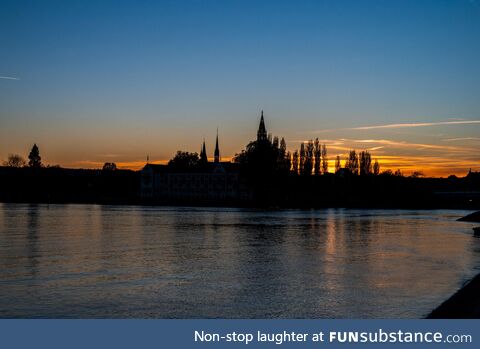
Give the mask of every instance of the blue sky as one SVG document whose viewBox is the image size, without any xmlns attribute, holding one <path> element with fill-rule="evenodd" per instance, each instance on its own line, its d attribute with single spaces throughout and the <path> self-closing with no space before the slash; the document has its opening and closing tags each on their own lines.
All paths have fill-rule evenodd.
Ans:
<svg viewBox="0 0 480 349">
<path fill-rule="evenodd" d="M 114 161 L 129 167 L 139 167 L 148 153 L 153 160 L 167 160 L 178 149 L 198 151 L 204 136 L 212 153 L 216 128 L 219 127 L 222 155 L 229 159 L 254 137 L 261 108 L 265 111 L 268 131 L 286 138 L 290 150 L 298 149 L 300 141 L 318 137 L 326 143 L 332 158 L 353 147 L 359 150 L 369 149 L 387 167 L 413 170 L 413 163 L 421 162 L 426 174 L 464 173 L 468 168 L 479 168 L 480 123 L 450 123 L 450 121 L 480 121 L 480 4 L 472 0 L 442 1 L 83 1 L 0 1 L 0 161 L 12 153 L 26 155 L 33 142 L 37 143 L 47 163 L 78 167 L 98 167 L 106 161 Z M 394 125 L 381 128 L 360 128 L 379 125 Z"/>
</svg>

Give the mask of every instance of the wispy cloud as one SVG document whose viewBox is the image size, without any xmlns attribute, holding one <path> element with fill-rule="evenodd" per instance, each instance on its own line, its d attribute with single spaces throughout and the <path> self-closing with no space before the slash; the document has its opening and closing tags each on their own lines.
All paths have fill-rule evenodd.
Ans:
<svg viewBox="0 0 480 349">
<path fill-rule="evenodd" d="M 17 77 L 7 76 L 0 76 L 0 79 L 11 80 L 19 80 L 21 79 Z"/>
<path fill-rule="evenodd" d="M 393 147 L 404 148 L 426 149 L 433 150 L 438 150 L 454 152 L 460 151 L 463 152 L 468 152 L 475 151 L 475 149 L 466 147 L 461 147 L 431 144 L 415 143 L 403 141 L 397 141 L 382 139 L 361 139 L 359 140 L 345 140 L 355 143 L 372 143 L 391 146 Z"/>
<path fill-rule="evenodd" d="M 462 120 L 460 121 L 451 121 L 431 122 L 409 123 L 403 123 L 391 124 L 381 125 L 363 126 L 359 127 L 349 128 L 351 130 L 361 130 L 384 129 L 404 128 L 421 127 L 437 126 L 446 125 L 450 125 L 473 124 L 480 124 L 480 120 Z"/>
<path fill-rule="evenodd" d="M 442 140 L 446 142 L 464 141 L 480 141 L 480 137 L 461 137 L 457 138 L 449 138 Z"/>
<path fill-rule="evenodd" d="M 425 150 L 425 149 L 437 151 L 462 152 L 476 152 L 476 149 L 471 147 L 466 147 L 447 145 L 443 145 L 419 143 L 403 141 L 399 141 L 384 139 L 354 139 L 340 138 L 338 139 L 323 139 L 319 140 L 321 144 L 325 143 L 329 147 L 333 149 L 344 150 L 354 149 L 366 144 L 372 146 L 367 149 L 373 151 L 382 149 L 387 147 L 392 148 L 397 148 L 406 149 L 410 148 L 418 150 Z M 296 140 L 292 143 L 304 143 L 308 140 Z"/>
</svg>

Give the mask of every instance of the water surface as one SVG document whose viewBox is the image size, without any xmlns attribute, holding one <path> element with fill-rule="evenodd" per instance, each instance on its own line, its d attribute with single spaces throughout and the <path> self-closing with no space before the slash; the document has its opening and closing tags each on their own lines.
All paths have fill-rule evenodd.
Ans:
<svg viewBox="0 0 480 349">
<path fill-rule="evenodd" d="M 464 281 L 476 274 L 480 267 L 480 240 L 472 236 L 472 224 L 454 220 L 470 212 L 447 210 L 424 211 L 331 209 L 319 210 L 281 210 L 277 211 L 238 209 L 79 205 L 52 205 L 0 204 L 0 317 L 76 318 L 416 318 L 424 316 L 458 289 Z"/>
</svg>

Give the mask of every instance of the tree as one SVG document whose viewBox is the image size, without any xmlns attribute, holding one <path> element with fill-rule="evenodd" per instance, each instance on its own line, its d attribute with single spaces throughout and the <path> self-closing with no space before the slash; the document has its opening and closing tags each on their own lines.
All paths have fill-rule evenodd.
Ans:
<svg viewBox="0 0 480 349">
<path fill-rule="evenodd" d="M 292 170 L 294 174 L 298 174 L 299 172 L 299 154 L 298 150 L 295 150 L 292 157 Z"/>
<path fill-rule="evenodd" d="M 23 167 L 26 165 L 26 160 L 21 156 L 17 154 L 9 154 L 7 160 L 3 162 L 4 167 L 5 166 L 18 168 Z"/>
<path fill-rule="evenodd" d="M 377 159 L 376 158 L 373 166 L 373 172 L 375 176 L 379 175 L 380 171 L 380 166 Z"/>
<path fill-rule="evenodd" d="M 351 174 L 358 175 L 359 167 L 359 162 L 358 157 L 355 150 L 351 150 L 349 153 L 349 155 L 346 162 L 345 167 Z"/>
<path fill-rule="evenodd" d="M 32 148 L 28 157 L 29 160 L 28 165 L 31 167 L 35 168 L 39 168 L 42 166 L 41 159 L 38 146 L 35 143 Z"/>
<path fill-rule="evenodd" d="M 250 142 L 242 152 L 234 157 L 234 162 L 239 164 L 241 172 L 252 190 L 255 200 L 259 203 L 265 204 L 271 201 L 273 197 L 280 195 L 280 190 L 282 181 L 288 174 L 290 169 L 287 155 L 281 156 L 286 148 L 284 140 L 281 147 L 277 137 L 270 137 L 267 139 L 258 137 L 256 141 Z"/>
<path fill-rule="evenodd" d="M 321 147 L 318 138 L 316 138 L 314 144 L 314 173 L 316 176 L 320 175 L 321 171 Z"/>
<path fill-rule="evenodd" d="M 403 174 L 400 169 L 397 169 L 394 174 L 394 176 L 401 177 L 403 177 Z"/>
<path fill-rule="evenodd" d="M 364 151 L 360 152 L 360 175 L 362 175 L 362 176 L 371 174 L 372 172 L 371 156 L 369 152 L 367 151 Z"/>
<path fill-rule="evenodd" d="M 304 174 L 305 154 L 305 146 L 303 142 L 301 144 L 299 158 L 299 172 L 300 174 Z"/>
<path fill-rule="evenodd" d="M 287 154 L 287 148 L 286 143 L 283 137 L 282 137 L 280 142 L 279 151 L 279 157 L 281 158 L 285 158 Z"/>
<path fill-rule="evenodd" d="M 410 177 L 415 178 L 417 178 L 424 177 L 424 173 L 421 171 L 414 171 L 410 176 Z"/>
<path fill-rule="evenodd" d="M 322 167 L 322 173 L 324 174 L 328 173 L 328 164 L 327 153 L 327 149 L 325 144 L 323 144 L 321 148 Z"/>
<path fill-rule="evenodd" d="M 169 161 L 168 166 L 173 168 L 177 170 L 190 170 L 196 167 L 199 163 L 199 157 L 198 153 L 192 153 L 181 151 L 177 151 L 176 155 Z"/>
<path fill-rule="evenodd" d="M 105 162 L 102 169 L 104 171 L 113 171 L 117 169 L 117 167 L 115 163 L 111 162 Z"/>
<path fill-rule="evenodd" d="M 341 160 L 339 155 L 336 156 L 335 167 L 335 173 L 338 173 L 340 171 L 341 167 Z"/>
<path fill-rule="evenodd" d="M 305 148 L 305 155 L 303 168 L 303 172 L 302 174 L 306 175 L 310 175 L 312 174 L 313 166 L 313 160 L 314 162 L 313 156 L 314 148 L 314 144 L 312 140 L 311 140 L 306 143 Z"/>
<path fill-rule="evenodd" d="M 278 149 L 279 147 L 279 139 L 276 135 L 275 137 L 274 135 L 272 143 L 273 148 Z"/>
<path fill-rule="evenodd" d="M 273 146 L 272 136 L 269 133 L 269 138 L 265 140 L 259 140 L 250 142 L 242 152 L 234 157 L 233 161 L 242 165 L 242 168 L 250 179 L 252 181 L 259 185 L 268 181 L 276 174 L 280 168 L 279 157 L 279 149 Z M 288 168 L 284 171 L 288 173 Z"/>
<path fill-rule="evenodd" d="M 288 151 L 285 156 L 284 165 L 286 171 L 289 172 L 291 170 L 292 162 L 292 156 L 290 152 L 291 151 Z"/>
<path fill-rule="evenodd" d="M 286 143 L 283 137 L 282 137 L 277 151 L 278 155 L 277 156 L 277 166 L 279 171 L 286 174 L 290 171 L 291 165 L 291 154 L 286 150 L 287 148 Z"/>
</svg>

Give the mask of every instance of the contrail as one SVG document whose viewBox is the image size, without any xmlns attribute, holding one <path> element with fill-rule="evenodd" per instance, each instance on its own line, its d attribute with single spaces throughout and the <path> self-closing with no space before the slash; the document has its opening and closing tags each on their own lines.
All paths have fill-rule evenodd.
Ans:
<svg viewBox="0 0 480 349">
<path fill-rule="evenodd" d="M 465 120 L 461 121 L 452 121 L 434 122 L 412 123 L 404 123 L 394 124 L 378 125 L 350 128 L 348 129 L 355 130 L 368 130 L 375 129 L 398 128 L 421 127 L 435 126 L 442 125 L 448 125 L 471 124 L 480 124 L 480 120 Z"/>
<path fill-rule="evenodd" d="M 20 78 L 7 76 L 0 76 L 0 79 L 13 80 L 20 80 Z"/>
</svg>

